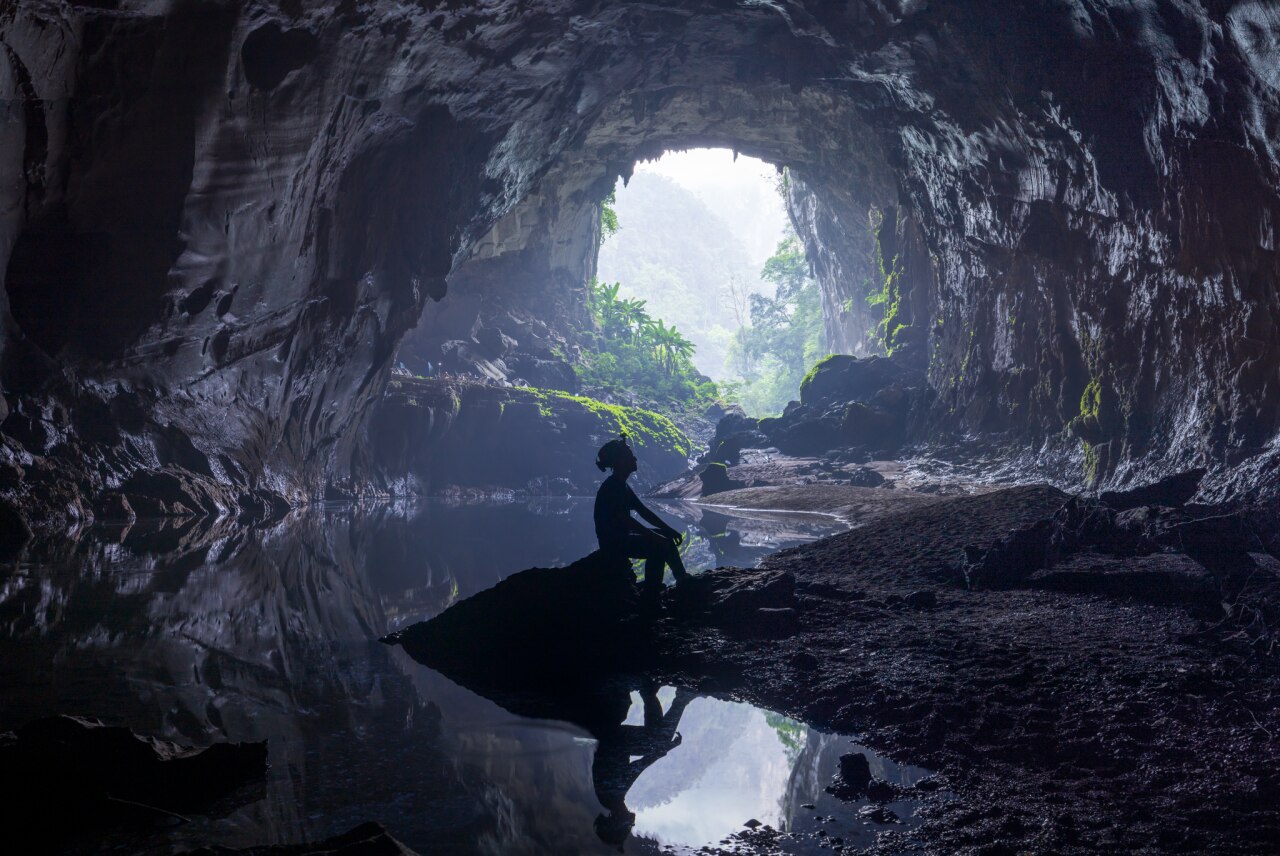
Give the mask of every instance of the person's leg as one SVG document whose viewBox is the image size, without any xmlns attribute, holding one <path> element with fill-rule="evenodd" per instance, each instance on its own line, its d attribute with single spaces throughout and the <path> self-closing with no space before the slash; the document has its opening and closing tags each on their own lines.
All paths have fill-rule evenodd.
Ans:
<svg viewBox="0 0 1280 856">
<path fill-rule="evenodd" d="M 661 592 L 665 567 L 665 556 L 658 536 L 634 533 L 628 536 L 627 553 L 629 557 L 644 560 L 645 573 L 642 588 L 642 593 L 645 600 L 656 601 Z"/>
<path fill-rule="evenodd" d="M 645 562 L 645 576 L 643 586 L 644 593 L 647 598 L 657 599 L 662 589 L 665 566 L 664 562 L 658 551 L 651 548 Z"/>
<path fill-rule="evenodd" d="M 676 581 L 679 583 L 689 578 L 677 545 L 673 542 L 668 540 L 666 543 L 666 562 L 671 568 Z"/>
</svg>

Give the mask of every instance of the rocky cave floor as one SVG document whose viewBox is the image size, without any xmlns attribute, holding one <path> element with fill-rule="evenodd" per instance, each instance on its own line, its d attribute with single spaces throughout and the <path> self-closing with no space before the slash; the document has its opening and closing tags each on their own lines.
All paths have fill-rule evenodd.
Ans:
<svg viewBox="0 0 1280 856">
<path fill-rule="evenodd" d="M 1280 563 L 1272 556 L 1280 531 L 1272 510 L 1184 505 L 1188 483 L 1088 500 L 1046 486 L 982 487 L 954 496 L 851 485 L 820 461 L 761 457 L 745 466 L 773 469 L 772 482 L 711 496 L 712 504 L 834 513 L 856 523 L 849 532 L 777 553 L 755 570 L 724 568 L 706 572 L 693 586 L 665 591 L 663 609 L 644 626 L 654 656 L 640 661 L 624 653 L 613 666 L 644 671 L 651 679 L 773 709 L 824 730 L 850 734 L 899 761 L 937 771 L 933 780 L 908 795 L 922 800 L 923 827 L 906 832 L 887 822 L 872 852 L 1005 853 L 1276 853 L 1280 842 L 1280 650 L 1274 630 L 1280 615 Z M 779 830 L 744 828 L 721 852 L 784 852 Z M 424 637 L 401 639 L 411 654 L 467 683 L 481 663 L 436 662 Z M 529 606 L 511 578 L 477 600 L 457 621 L 478 622 L 508 594 Z M 479 689 L 503 701 L 502 681 L 489 674 Z M 579 604 L 598 611 L 600 592 L 580 595 Z M 591 556 L 569 571 L 598 574 Z"/>
<path fill-rule="evenodd" d="M 1264 617 L 1275 612 L 1280 581 L 1274 559 L 1258 554 L 1247 583 L 1236 582 L 1234 620 L 1225 616 L 1213 574 L 1181 553 L 1159 552 L 1143 557 L 1115 557 L 1087 548 L 1006 588 L 967 588 L 956 572 L 968 545 L 991 546 L 1015 531 L 1052 518 L 1069 498 L 1051 487 L 1022 487 L 927 502 L 885 495 L 897 509 L 847 533 L 774 555 L 757 571 L 713 570 L 702 584 L 728 591 L 721 604 L 755 589 L 776 626 L 752 627 L 727 613 L 711 628 L 701 615 L 682 616 L 674 591 L 660 626 L 662 680 L 751 701 L 822 728 L 857 734 L 898 760 L 935 770 L 946 794 L 922 793 L 927 824 L 912 836 L 884 835 L 875 852 L 1196 852 L 1275 853 L 1280 843 L 1280 661 Z M 744 830 L 738 843 L 768 853 L 777 832 Z M 773 505 L 793 506 L 783 488 Z M 1204 509 L 1181 512 L 1188 517 L 1212 515 Z M 770 490 L 749 497 L 762 504 Z"/>
</svg>

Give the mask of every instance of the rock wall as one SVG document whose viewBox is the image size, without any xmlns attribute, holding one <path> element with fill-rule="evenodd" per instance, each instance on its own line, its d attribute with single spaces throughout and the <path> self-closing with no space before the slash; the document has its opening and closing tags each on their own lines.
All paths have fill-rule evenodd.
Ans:
<svg viewBox="0 0 1280 856">
<path fill-rule="evenodd" d="M 587 286 L 595 272 L 600 225 L 600 206 L 593 196 L 566 197 L 564 184 L 553 176 L 542 180 L 539 192 L 531 193 L 510 211 L 478 242 L 469 259 L 447 277 L 448 299 L 428 304 L 417 326 L 402 342 L 397 359 L 413 374 L 455 374 L 577 393 L 579 384 L 573 366 L 580 360 L 579 334 L 593 324 L 587 304 Z"/>
<path fill-rule="evenodd" d="M 405 495 L 437 492 L 520 493 L 536 496 L 592 496 L 604 475 L 593 465 L 598 448 L 625 431 L 637 456 L 639 467 L 632 484 L 640 493 L 686 471 L 693 450 L 690 440 L 666 417 L 645 410 L 602 403 L 552 390 L 507 388 L 465 380 L 398 378 L 393 380 L 387 396 L 368 420 L 366 448 L 372 457 L 362 468 L 383 492 Z"/>
<path fill-rule="evenodd" d="M 1211 493 L 1275 488 L 1280 338 L 1276 337 L 1280 16 L 1265 2 L 1050 2 L 1036 7 L 1000 0 L 959 7 L 911 2 L 583 4 L 566 0 L 490 4 L 123 0 L 93 6 L 10 4 L 0 11 L 0 271 L 0 382 L 4 385 L 0 493 L 16 516 L 51 521 L 83 517 L 135 474 L 168 464 L 223 488 L 228 509 L 258 491 L 295 500 L 323 494 L 327 484 L 367 482 L 364 423 L 406 333 L 453 276 L 471 297 L 541 286 L 526 316 L 558 329 L 570 312 L 594 205 L 635 160 L 671 146 L 723 145 L 788 166 L 816 199 L 806 237 L 833 311 L 864 239 L 845 227 L 871 202 L 887 213 L 878 244 L 896 284 L 885 350 L 926 370 L 935 394 L 928 431 L 1002 434 L 1098 483 L 1137 481 L 1204 462 Z M 550 201 L 554 227 L 533 230 L 521 250 L 467 263 L 496 223 L 534 193 Z"/>
<path fill-rule="evenodd" d="M 880 325 L 882 311 L 868 300 L 883 289 L 878 247 L 873 230 L 873 203 L 865 197 L 855 197 L 852 204 L 838 210 L 799 179 L 792 178 L 786 187 L 786 203 L 789 217 L 805 244 L 807 256 L 820 288 L 825 333 L 830 352 L 864 357 L 883 354 Z"/>
</svg>

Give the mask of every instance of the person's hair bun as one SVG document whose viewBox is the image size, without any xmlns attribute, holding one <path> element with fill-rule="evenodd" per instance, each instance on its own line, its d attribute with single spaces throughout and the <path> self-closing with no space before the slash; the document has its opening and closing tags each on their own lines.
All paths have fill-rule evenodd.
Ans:
<svg viewBox="0 0 1280 856">
<path fill-rule="evenodd" d="M 600 471 L 604 471 L 608 468 L 602 461 L 598 460 L 594 463 Z"/>
</svg>

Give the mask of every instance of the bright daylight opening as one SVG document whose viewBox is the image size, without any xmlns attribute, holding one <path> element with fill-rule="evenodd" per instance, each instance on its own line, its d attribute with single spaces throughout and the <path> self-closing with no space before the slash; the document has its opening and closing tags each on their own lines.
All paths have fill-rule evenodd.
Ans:
<svg viewBox="0 0 1280 856">
<path fill-rule="evenodd" d="M 750 416 L 775 415 L 798 395 L 799 384 L 808 368 L 826 352 L 818 289 L 787 214 L 784 197 L 787 175 L 771 164 L 724 149 L 701 149 L 666 153 L 658 160 L 639 163 L 630 182 L 619 181 L 602 217 L 603 235 L 592 302 L 603 337 L 590 370 L 596 386 L 629 391 L 638 396 L 692 407 L 716 398 L 741 404 Z"/>
</svg>

